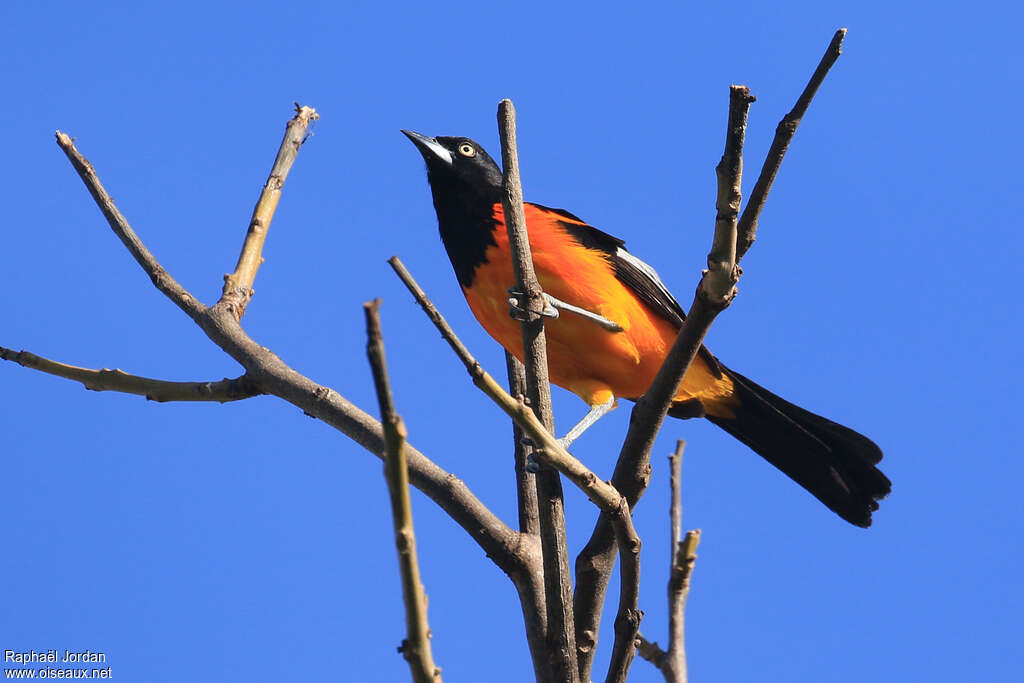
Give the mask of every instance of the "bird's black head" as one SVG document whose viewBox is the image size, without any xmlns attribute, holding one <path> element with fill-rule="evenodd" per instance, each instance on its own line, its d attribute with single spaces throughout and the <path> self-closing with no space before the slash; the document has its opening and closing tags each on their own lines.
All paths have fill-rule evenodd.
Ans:
<svg viewBox="0 0 1024 683">
<path fill-rule="evenodd" d="M 460 282 L 465 288 L 471 284 L 476 266 L 485 260 L 486 249 L 495 244 L 493 230 L 495 225 L 494 206 L 501 201 L 502 174 L 498 166 L 480 145 L 468 138 L 439 136 L 434 138 L 403 129 L 404 134 L 415 144 L 425 161 L 441 236 Z"/>
<path fill-rule="evenodd" d="M 475 195 L 489 199 L 501 188 L 502 174 L 497 164 L 478 143 L 468 138 L 440 136 L 433 138 L 412 131 L 402 130 L 404 134 L 415 144 L 426 162 L 429 181 L 435 192 L 435 200 L 439 191 L 468 198 Z"/>
</svg>

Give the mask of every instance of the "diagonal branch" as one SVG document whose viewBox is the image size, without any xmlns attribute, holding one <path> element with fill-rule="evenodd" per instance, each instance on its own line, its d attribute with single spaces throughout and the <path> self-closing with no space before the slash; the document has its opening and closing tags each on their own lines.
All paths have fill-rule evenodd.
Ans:
<svg viewBox="0 0 1024 683">
<path fill-rule="evenodd" d="M 520 304 L 526 310 L 522 322 L 522 336 L 527 395 L 535 413 L 550 433 L 554 431 L 543 317 L 539 314 L 545 307 L 544 294 L 535 274 L 523 208 L 523 200 L 518 161 L 515 110 L 511 101 L 507 99 L 499 103 L 498 120 L 503 166 L 503 185 L 502 202 L 517 290 L 522 294 Z M 562 488 L 557 472 L 542 467 L 535 476 L 539 506 L 539 520 L 545 584 L 548 641 L 555 666 L 554 673 L 558 679 L 570 682 L 578 680 L 572 597 L 571 572 L 567 546 Z"/>
<path fill-rule="evenodd" d="M 386 363 L 379 314 L 380 299 L 364 304 L 367 333 L 367 351 L 384 428 L 386 448 L 385 475 L 390 496 L 395 537 L 398 554 L 407 626 L 407 637 L 400 649 L 410 667 L 414 683 L 432 683 L 441 681 L 440 669 L 434 665 L 430 642 L 430 631 L 427 615 L 427 600 L 420 576 L 411 506 L 405 446 L 407 434 L 404 423 L 395 410 Z"/>
<path fill-rule="evenodd" d="M 321 420 L 349 437 L 375 455 L 382 458 L 385 450 L 383 430 L 381 423 L 329 387 L 320 384 L 294 370 L 275 354 L 249 337 L 227 307 L 213 306 L 208 320 L 204 319 L 201 327 L 211 340 L 246 368 L 266 393 L 274 395 L 296 406 L 309 415 Z M 519 574 L 529 570 L 536 550 L 530 540 L 509 527 L 480 501 L 459 478 L 443 469 L 410 445 L 407 449 L 410 482 L 435 502 L 472 537 L 503 571 L 515 580 Z"/>
<path fill-rule="evenodd" d="M 56 136 L 57 143 L 65 153 L 107 220 L 110 227 L 150 278 L 156 288 L 164 294 L 195 321 L 206 312 L 206 307 L 181 286 L 159 263 L 136 234 L 124 216 L 118 209 L 102 184 L 92 164 L 75 148 L 74 139 L 58 130 Z"/>
<path fill-rule="evenodd" d="M 246 308 L 254 293 L 252 286 L 258 270 L 264 261 L 262 251 L 270 225 L 282 193 L 282 189 L 300 148 L 307 138 L 307 131 L 312 122 L 318 119 L 320 115 L 311 107 L 295 104 L 296 115 L 287 123 L 286 131 L 270 174 L 252 214 L 246 236 L 234 272 L 224 276 L 224 284 L 220 301 L 234 304 L 238 319 L 243 316 Z"/>
<path fill-rule="evenodd" d="M 730 228 L 735 232 L 735 215 L 738 211 L 742 146 L 748 109 L 753 99 L 746 87 L 732 86 L 730 93 L 730 110 L 725 153 L 717 168 L 719 188 L 715 235 L 708 258 L 709 267 L 698 286 L 692 305 L 674 344 L 646 394 L 638 400 L 631 414 L 630 426 L 613 474 L 612 484 L 634 505 L 645 489 L 650 476 L 650 450 L 685 373 L 701 348 L 703 339 L 716 315 L 728 305 L 738 272 L 734 260 L 730 261 L 730 245 L 735 245 L 735 238 L 720 234 Z M 587 649 L 580 652 L 581 678 L 589 676 L 605 592 L 614 563 L 616 544 L 610 520 L 602 513 L 589 541 L 577 558 L 577 589 L 575 597 L 577 633 L 586 634 Z M 728 219 L 734 202 L 733 220 Z"/>
<path fill-rule="evenodd" d="M 778 124 L 776 133 L 757 180 L 739 222 L 738 233 L 737 261 L 742 258 L 755 241 L 759 217 L 767 198 L 768 194 L 799 124 L 810 103 L 832 66 L 836 62 L 842 51 L 842 44 L 848 29 L 842 28 L 837 30 L 811 78 L 793 108 Z"/>
<path fill-rule="evenodd" d="M 180 382 L 152 379 L 129 374 L 117 369 L 107 369 L 95 370 L 66 364 L 44 358 L 26 351 L 15 352 L 11 349 L 0 347 L 0 359 L 14 362 L 24 367 L 83 383 L 86 389 L 94 391 L 112 391 L 143 396 L 148 400 L 159 402 L 186 401 L 225 403 L 253 397 L 262 393 L 247 373 L 234 379 L 205 382 Z"/>
</svg>

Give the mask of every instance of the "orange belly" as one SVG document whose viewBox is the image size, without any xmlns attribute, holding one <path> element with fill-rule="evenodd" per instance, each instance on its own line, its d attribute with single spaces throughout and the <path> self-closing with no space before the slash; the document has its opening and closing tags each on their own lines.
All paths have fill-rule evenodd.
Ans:
<svg viewBox="0 0 1024 683">
<path fill-rule="evenodd" d="M 605 253 L 587 248 L 567 238 L 562 228 L 549 227 L 530 236 L 534 267 L 542 289 L 551 296 L 612 320 L 624 329 L 614 334 L 573 313 L 562 311 L 557 319 L 545 319 L 549 373 L 551 381 L 577 395 L 591 405 L 603 403 L 613 397 L 635 399 L 646 393 L 677 335 L 678 327 L 658 315 L 617 279 Z M 500 222 L 493 234 L 497 243 L 486 251 L 487 261 L 477 268 L 471 288 L 463 290 L 470 307 L 480 324 L 506 349 L 522 361 L 522 325 L 510 316 L 507 289 L 515 283 L 505 227 Z M 688 371 L 676 396 L 677 401 L 699 398 L 709 414 L 731 418 L 732 381 L 727 377 L 717 377 L 699 355 Z"/>
</svg>

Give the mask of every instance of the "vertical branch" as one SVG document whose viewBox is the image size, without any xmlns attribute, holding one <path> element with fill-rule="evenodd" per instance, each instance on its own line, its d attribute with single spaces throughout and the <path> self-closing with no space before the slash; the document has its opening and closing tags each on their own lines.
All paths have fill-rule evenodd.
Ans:
<svg viewBox="0 0 1024 683">
<path fill-rule="evenodd" d="M 526 370 L 527 395 L 533 410 L 549 432 L 553 433 L 554 426 L 552 414 L 543 321 L 540 311 L 544 309 L 543 293 L 534 271 L 523 207 L 516 138 L 515 111 L 511 101 L 506 99 L 499 103 L 498 120 L 503 162 L 503 186 L 502 201 L 519 298 L 519 304 L 526 310 L 522 324 L 524 358 Z M 543 466 L 536 476 L 547 612 L 548 640 L 557 679 L 572 682 L 578 680 L 570 572 L 565 530 L 564 509 L 561 484 L 557 471 Z"/>
<path fill-rule="evenodd" d="M 520 532 L 524 534 L 537 535 L 539 531 L 539 515 L 535 475 L 527 470 L 527 451 L 524 441 L 524 433 L 517 423 L 513 422 L 514 454 Z M 505 351 L 506 363 L 509 385 L 509 393 L 514 396 L 527 396 L 527 385 L 524 365 L 510 353 Z"/>
<path fill-rule="evenodd" d="M 673 675 L 671 680 L 681 683 L 687 681 L 684 632 L 684 609 L 689 586 L 689 572 L 692 568 L 692 561 L 687 561 L 689 554 L 680 555 L 683 550 L 682 533 L 682 518 L 681 467 L 685 442 L 679 439 L 675 452 L 669 456 L 671 472 L 670 476 L 671 498 L 670 512 L 671 522 L 671 553 L 670 578 L 668 584 L 669 618 L 669 647 L 666 663 Z M 700 534 L 698 530 L 696 538 L 692 536 L 693 532 L 687 534 L 686 541 L 692 543 L 694 551 Z M 686 568 L 685 582 L 677 574 Z"/>
<path fill-rule="evenodd" d="M 420 578 L 411 506 L 405 444 L 406 430 L 402 419 L 395 411 L 385 359 L 379 316 L 380 299 L 364 304 L 367 334 L 367 349 L 380 409 L 386 447 L 385 472 L 390 497 L 406 615 L 407 636 L 400 649 L 409 666 L 415 683 L 437 683 L 441 681 L 440 669 L 434 665 L 430 643 L 430 632 L 427 616 L 427 601 Z"/>
<path fill-rule="evenodd" d="M 670 471 L 670 484 L 671 500 L 670 507 L 671 537 L 671 553 L 674 553 L 681 539 L 682 533 L 681 467 L 685 444 L 685 440 L 677 440 L 675 453 L 669 455 Z"/>
<path fill-rule="evenodd" d="M 538 575 L 522 576 L 522 586 L 517 582 L 526 633 L 538 683 L 555 682 L 547 655 L 548 630 L 542 561 L 535 564 Z M 513 420 L 514 454 L 514 464 L 516 481 L 519 530 L 525 536 L 537 539 L 539 548 L 539 513 L 535 475 L 527 470 L 527 448 L 524 443 L 524 433 L 521 427 Z M 509 393 L 513 396 L 525 396 L 527 392 L 525 368 L 513 355 L 506 351 L 506 365 L 509 383 Z"/>
<path fill-rule="evenodd" d="M 687 683 L 687 666 L 685 650 L 685 609 L 690 589 L 690 580 L 697 556 L 696 552 L 701 536 L 700 530 L 687 531 L 683 541 L 679 543 L 674 552 L 669 584 L 670 630 L 667 663 L 673 675 L 668 680 L 674 683 Z"/>
<path fill-rule="evenodd" d="M 667 651 L 661 649 L 656 642 L 650 642 L 640 634 L 637 650 L 641 657 L 651 662 L 661 671 L 667 683 L 687 683 L 687 670 L 685 650 L 685 609 L 690 586 L 690 578 L 696 558 L 696 551 L 700 538 L 700 530 L 689 531 L 682 540 L 681 464 L 685 442 L 679 439 L 674 453 L 669 456 L 671 474 L 670 478 L 671 494 L 670 516 L 671 520 L 671 557 L 668 587 L 669 625 L 669 645 Z"/>
<path fill-rule="evenodd" d="M 639 559 L 641 541 L 633 525 L 630 508 L 626 499 L 620 496 L 618 508 L 614 515 L 613 525 L 620 558 L 620 586 L 619 603 L 614 624 L 615 635 L 607 674 L 605 679 L 605 683 L 625 683 L 636 651 L 635 643 L 643 613 L 638 607 L 639 577 L 640 568 Z"/>
</svg>

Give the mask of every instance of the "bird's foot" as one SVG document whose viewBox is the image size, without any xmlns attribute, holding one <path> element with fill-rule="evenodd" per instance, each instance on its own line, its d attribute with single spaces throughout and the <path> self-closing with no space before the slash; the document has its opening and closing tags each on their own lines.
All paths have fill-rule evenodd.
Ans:
<svg viewBox="0 0 1024 683">
<path fill-rule="evenodd" d="M 511 296 L 507 299 L 510 306 L 510 316 L 514 319 L 521 321 L 527 320 L 528 309 L 519 303 L 525 299 L 524 293 L 516 291 L 514 288 L 509 288 L 508 292 Z M 544 297 L 544 306 L 541 310 L 536 312 L 540 316 L 554 319 L 559 317 L 559 311 L 551 302 L 551 297 L 545 294 Z"/>
</svg>

